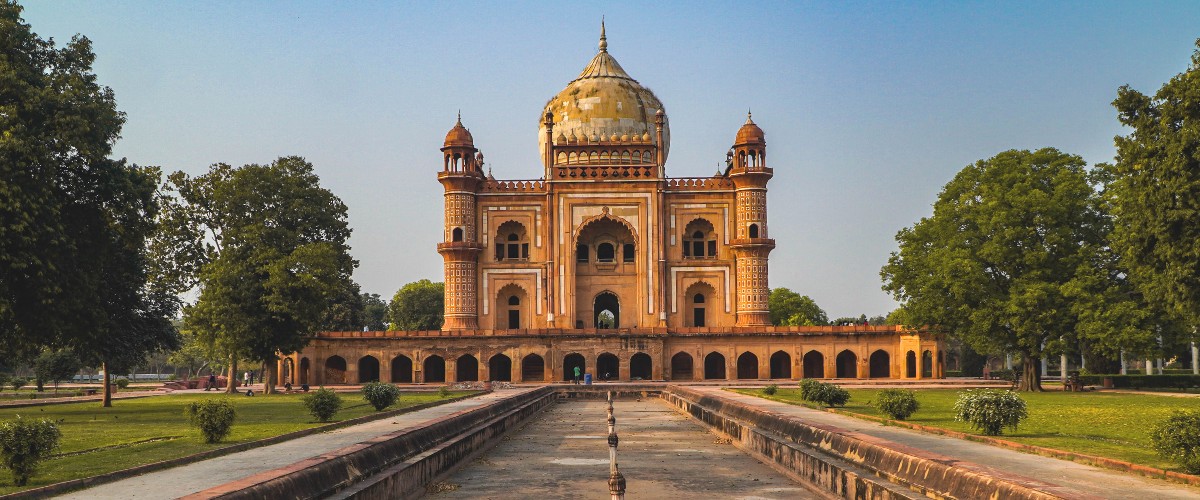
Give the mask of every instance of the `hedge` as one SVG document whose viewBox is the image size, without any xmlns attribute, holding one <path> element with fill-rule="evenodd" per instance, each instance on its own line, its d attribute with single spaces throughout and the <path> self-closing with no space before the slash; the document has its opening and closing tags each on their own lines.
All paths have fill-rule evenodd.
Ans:
<svg viewBox="0 0 1200 500">
<path fill-rule="evenodd" d="M 1184 389 L 1196 387 L 1200 387 L 1200 375 L 1188 374 L 1140 375 L 1121 375 L 1089 374 L 1080 376 L 1081 382 L 1086 385 L 1102 385 L 1105 378 L 1111 378 L 1115 388 L 1137 389 L 1146 388 L 1167 388 Z"/>
</svg>

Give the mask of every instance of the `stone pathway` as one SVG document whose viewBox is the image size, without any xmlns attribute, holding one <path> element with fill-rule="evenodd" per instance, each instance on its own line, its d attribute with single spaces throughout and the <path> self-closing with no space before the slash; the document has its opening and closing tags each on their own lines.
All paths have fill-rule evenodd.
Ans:
<svg viewBox="0 0 1200 500">
<path fill-rule="evenodd" d="M 172 499 L 224 484 L 256 474 L 292 464 L 298 461 L 335 450 L 369 439 L 462 411 L 482 406 L 488 403 L 528 391 L 528 388 L 496 392 L 371 422 L 303 437 L 272 445 L 223 456 L 180 467 L 150 473 L 70 493 L 57 498 L 81 499 Z"/>
<path fill-rule="evenodd" d="M 1074 497 L 1144 500 L 1149 499 L 1200 499 L 1200 488 L 1128 474 L 1069 461 L 1029 454 L 989 445 L 880 424 L 855 418 L 764 399 L 708 387 L 693 387 L 695 390 L 792 417 L 802 421 L 824 424 L 936 453 L 953 460 L 972 462 L 1005 474 L 1023 476 L 1078 492 Z"/>
<path fill-rule="evenodd" d="M 706 498 L 797 499 L 820 498 L 787 477 L 739 450 L 727 442 L 718 442 L 717 436 L 656 398 L 639 401 L 619 399 L 613 404 L 619 443 L 617 456 L 620 470 L 627 480 L 626 498 Z M 522 429 L 503 438 L 500 443 L 443 481 L 431 487 L 433 499 L 568 498 L 608 499 L 609 460 L 607 438 L 607 402 L 595 400 L 562 401 L 532 420 Z"/>
</svg>

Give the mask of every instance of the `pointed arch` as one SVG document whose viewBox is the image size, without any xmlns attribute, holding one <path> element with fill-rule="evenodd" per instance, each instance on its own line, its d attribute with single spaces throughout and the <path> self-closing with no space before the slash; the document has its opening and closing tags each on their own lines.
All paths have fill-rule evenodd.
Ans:
<svg viewBox="0 0 1200 500">
<path fill-rule="evenodd" d="M 507 382 L 512 380 L 512 360 L 506 354 L 500 353 L 490 357 L 488 364 L 489 365 L 488 376 L 489 381 L 502 381 Z"/>
<path fill-rule="evenodd" d="M 413 363 L 411 358 L 401 354 L 392 359 L 391 364 L 391 382 L 396 383 L 413 383 Z"/>
<path fill-rule="evenodd" d="M 622 217 L 612 215 L 608 207 L 603 207 L 601 214 L 585 218 L 575 229 L 572 236 L 574 242 L 578 242 L 581 234 L 588 225 L 605 220 L 613 221 L 625 227 L 629 231 L 633 241 L 638 241 L 637 230 L 627 220 Z"/>
<path fill-rule="evenodd" d="M 870 356 L 869 361 L 869 374 L 870 378 L 891 378 L 891 373 L 890 356 L 888 352 L 882 349 L 874 351 Z"/>
<path fill-rule="evenodd" d="M 692 380 L 694 376 L 693 365 L 693 359 L 691 355 L 686 352 L 679 352 L 672 356 L 671 361 L 670 372 L 672 380 Z"/>
<path fill-rule="evenodd" d="M 779 350 L 772 354 L 770 358 L 770 378 L 775 379 L 791 379 L 792 367 L 791 356 L 783 350 Z"/>
<path fill-rule="evenodd" d="M 747 351 L 738 356 L 737 361 L 737 379 L 759 379 L 758 358 L 754 353 Z"/>
</svg>

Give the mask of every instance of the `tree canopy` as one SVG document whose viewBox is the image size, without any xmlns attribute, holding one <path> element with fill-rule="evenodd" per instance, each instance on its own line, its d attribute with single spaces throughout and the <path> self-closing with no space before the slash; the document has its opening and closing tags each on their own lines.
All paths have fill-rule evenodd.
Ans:
<svg viewBox="0 0 1200 500">
<path fill-rule="evenodd" d="M 787 288 L 773 288 L 768 296 L 771 324 L 779 326 L 817 326 L 829 324 L 827 314 L 808 296 L 801 295 Z"/>
<path fill-rule="evenodd" d="M 358 287 L 351 282 L 351 274 L 357 263 L 349 256 L 347 207 L 331 192 L 321 187 L 310 163 L 299 157 L 283 157 L 268 165 L 252 164 L 237 168 L 215 163 L 207 173 L 193 178 L 179 171 L 170 176 L 166 187 L 178 196 L 168 203 L 159 224 L 162 230 L 151 247 L 161 263 L 156 272 L 178 292 L 198 285 L 200 294 L 196 304 L 185 307 L 185 324 L 199 340 L 230 359 L 231 376 L 235 374 L 237 359 L 264 360 L 272 376 L 277 352 L 290 353 L 302 348 L 316 331 L 333 321 L 334 305 L 348 301 L 357 304 Z"/>
<path fill-rule="evenodd" d="M 1112 178 L 1109 193 L 1115 219 L 1112 241 L 1123 265 L 1127 267 L 1138 289 L 1154 302 L 1162 304 L 1167 312 L 1191 325 L 1200 325 L 1200 215 L 1200 40 L 1197 40 L 1189 68 L 1163 85 L 1152 98 L 1127 86 L 1121 86 L 1114 104 L 1121 124 L 1133 129 L 1129 135 L 1116 137 L 1117 156 L 1115 164 L 1106 167 Z"/>
<path fill-rule="evenodd" d="M 388 303 L 382 299 L 379 294 L 363 293 L 360 296 L 362 304 L 364 325 L 367 329 L 374 331 L 381 331 L 387 329 Z"/>
<path fill-rule="evenodd" d="M 397 291 L 388 307 L 387 319 L 390 324 L 391 329 L 402 330 L 437 330 L 441 328 L 444 317 L 444 282 L 432 282 L 427 279 L 423 279 L 405 285 Z"/>
<path fill-rule="evenodd" d="M 957 336 L 978 352 L 1017 352 L 1023 356 L 1022 389 L 1041 390 L 1036 362 L 1047 349 L 1061 349 L 1064 339 L 1074 340 L 1077 319 L 1069 286 L 1105 241 L 1104 218 L 1081 158 L 1050 148 L 1033 151 L 1009 150 L 964 168 L 945 186 L 934 205 L 933 215 L 896 234 L 899 247 L 881 271 L 885 289 L 901 302 L 906 318 L 916 324 L 931 325 Z"/>
<path fill-rule="evenodd" d="M 89 39 L 78 35 L 62 48 L 37 36 L 21 18 L 21 6 L 0 1 L 0 82 L 0 195 L 0 354 L 28 357 L 42 348 L 73 348 L 86 363 L 110 368 L 143 358 L 148 352 L 176 345 L 176 335 L 168 319 L 177 312 L 178 300 L 161 288 L 148 285 L 144 244 L 158 209 L 155 191 L 160 176 L 156 168 L 144 168 L 109 158 L 126 116 L 117 110 L 112 90 L 99 84 L 91 68 L 94 58 Z M 106 390 L 104 406 L 110 405 Z"/>
</svg>

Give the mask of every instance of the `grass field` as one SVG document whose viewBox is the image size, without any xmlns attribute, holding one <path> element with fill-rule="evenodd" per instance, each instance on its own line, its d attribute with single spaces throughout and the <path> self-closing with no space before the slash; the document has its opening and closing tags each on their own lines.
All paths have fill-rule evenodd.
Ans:
<svg viewBox="0 0 1200 500">
<path fill-rule="evenodd" d="M 1015 432 L 1005 429 L 1002 439 L 1038 446 L 1110 458 L 1171 470 L 1181 471 L 1175 464 L 1157 455 L 1150 446 L 1149 427 L 1169 416 L 1174 409 L 1200 410 L 1200 398 L 1111 393 L 1044 392 L 1040 393 L 1019 393 L 1027 402 L 1029 417 Z M 959 390 L 928 389 L 915 391 L 921 407 L 908 421 L 918 424 L 980 435 L 967 424 L 953 420 L 953 406 Z M 852 399 L 842 410 L 852 413 L 884 417 L 871 403 L 879 389 L 848 389 Z M 757 390 L 741 389 L 736 392 L 802 405 L 798 389 L 782 388 L 773 396 L 766 396 Z"/>
<path fill-rule="evenodd" d="M 0 469 L 0 495 L 72 479 L 81 478 L 188 455 L 235 444 L 266 438 L 321 425 L 303 407 L 300 394 L 282 394 L 265 397 L 226 396 L 214 393 L 159 396 L 115 401 L 112 408 L 101 408 L 97 402 L 42 406 L 0 410 L 0 421 L 8 421 L 18 414 L 26 418 L 46 418 L 61 421 L 61 448 L 56 457 L 44 462 L 25 488 L 14 487 L 9 471 Z M 206 444 L 196 429 L 188 426 L 184 413 L 184 404 L 213 397 L 230 397 L 236 408 L 237 417 L 229 437 L 217 444 Z M 374 409 L 363 400 L 360 393 L 343 393 L 343 407 L 332 421 L 336 422 L 375 413 Z M 403 393 L 398 403 L 389 410 L 440 400 L 436 392 Z M 450 397 L 457 397 L 468 392 L 451 392 Z"/>
</svg>

